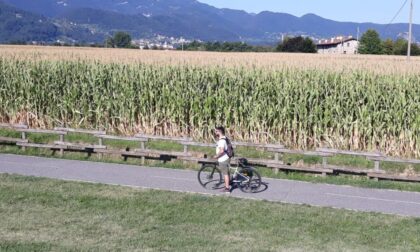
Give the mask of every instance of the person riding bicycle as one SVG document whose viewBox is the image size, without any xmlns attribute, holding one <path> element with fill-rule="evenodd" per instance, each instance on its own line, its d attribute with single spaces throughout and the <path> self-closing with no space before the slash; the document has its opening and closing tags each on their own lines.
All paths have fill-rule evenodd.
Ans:
<svg viewBox="0 0 420 252">
<path fill-rule="evenodd" d="M 229 141 L 225 135 L 225 128 L 221 126 L 215 128 L 215 134 L 218 140 L 216 150 L 216 155 L 213 157 L 218 160 L 218 165 L 224 177 L 225 184 L 224 188 L 221 192 L 230 193 L 230 176 L 229 172 L 230 158 L 227 151 L 228 151 L 228 141 Z"/>
</svg>

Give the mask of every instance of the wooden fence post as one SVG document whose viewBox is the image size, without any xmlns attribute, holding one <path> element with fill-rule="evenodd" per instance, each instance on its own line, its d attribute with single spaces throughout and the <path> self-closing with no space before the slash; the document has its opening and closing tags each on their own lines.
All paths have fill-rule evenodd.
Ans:
<svg viewBox="0 0 420 252">
<path fill-rule="evenodd" d="M 61 134 L 59 136 L 60 143 L 61 141 L 63 144 L 64 140 L 64 136 L 65 135 Z M 60 150 L 60 157 L 63 157 L 64 153 L 64 149 L 62 147 Z"/>
<path fill-rule="evenodd" d="M 22 140 L 26 140 L 26 132 L 21 132 L 21 138 Z M 26 147 L 24 145 L 22 148 L 23 151 L 26 151 Z"/>
<path fill-rule="evenodd" d="M 374 163 L 374 168 L 375 172 L 379 172 L 380 170 L 380 161 L 376 160 Z"/>
<path fill-rule="evenodd" d="M 322 166 L 323 168 L 327 168 L 327 157 L 322 157 Z M 327 175 L 324 171 L 322 174 L 323 177 L 327 176 Z"/>
<path fill-rule="evenodd" d="M 141 147 L 140 145 L 142 151 L 143 150 L 145 149 L 145 145 L 144 141 L 141 141 Z M 145 165 L 145 158 L 143 155 L 141 158 L 141 164 L 144 165 Z"/>
<path fill-rule="evenodd" d="M 98 142 L 101 147 L 103 144 L 103 138 L 101 137 L 99 137 Z M 103 157 L 103 153 L 99 153 L 99 159 L 102 159 Z"/>
<path fill-rule="evenodd" d="M 322 157 L 322 166 L 323 168 L 327 168 L 327 157 Z"/>
<path fill-rule="evenodd" d="M 182 146 L 184 147 L 184 153 L 188 153 L 188 146 L 186 145 Z M 183 164 L 184 165 L 188 164 L 187 163 L 184 159 Z"/>
<path fill-rule="evenodd" d="M 273 155 L 275 156 L 274 159 L 276 162 L 279 162 L 279 153 L 277 152 Z M 274 173 L 277 174 L 279 173 L 279 168 L 274 168 Z"/>
<path fill-rule="evenodd" d="M 380 172 L 380 162 L 379 160 L 375 160 L 374 163 L 374 171 L 376 172 Z M 377 177 L 373 179 L 376 181 L 379 181 L 379 178 Z"/>
</svg>

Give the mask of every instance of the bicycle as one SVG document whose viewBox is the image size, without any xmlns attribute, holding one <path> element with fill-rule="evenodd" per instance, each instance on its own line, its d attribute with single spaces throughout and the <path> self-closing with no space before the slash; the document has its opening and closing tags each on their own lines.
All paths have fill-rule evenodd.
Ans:
<svg viewBox="0 0 420 252">
<path fill-rule="evenodd" d="M 255 168 L 247 165 L 247 160 L 243 158 L 238 160 L 238 165 L 233 168 L 230 165 L 229 170 L 234 172 L 230 177 L 232 187 L 238 187 L 242 192 L 247 193 L 254 193 L 258 192 L 262 184 L 260 175 Z M 206 189 L 214 189 L 212 190 L 222 189 L 224 186 L 224 179 L 220 170 L 216 164 L 203 164 L 201 168 L 198 173 L 198 180 L 202 187 Z"/>
</svg>

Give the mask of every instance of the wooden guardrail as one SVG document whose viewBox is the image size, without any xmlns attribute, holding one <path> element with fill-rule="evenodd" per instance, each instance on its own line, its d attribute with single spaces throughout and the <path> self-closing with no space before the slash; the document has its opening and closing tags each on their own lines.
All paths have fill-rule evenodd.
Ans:
<svg viewBox="0 0 420 252">
<path fill-rule="evenodd" d="M 378 174 L 384 173 L 380 169 L 380 165 L 379 161 L 374 161 L 374 169 L 373 171 L 364 169 L 353 168 L 349 167 L 340 167 L 329 165 L 327 163 L 327 159 L 323 157 L 323 166 L 326 168 L 332 169 L 336 172 L 355 174 L 362 175 L 366 175 L 369 173 L 374 172 Z M 340 150 L 325 148 L 317 148 L 316 151 L 327 154 L 336 155 L 345 155 L 363 157 L 367 159 L 377 157 L 383 157 L 383 154 L 382 154 L 378 152 L 366 152 L 352 151 Z"/>
<path fill-rule="evenodd" d="M 14 144 L 21 143 L 28 143 L 28 141 L 26 138 L 26 132 L 21 132 L 21 138 L 16 138 L 4 137 L 0 137 L 0 144 L 1 142 L 6 143 L 16 143 Z M 0 123 L 0 128 L 4 128 L 8 129 L 19 130 L 28 129 L 28 127 L 27 125 L 17 124 L 12 124 Z M 23 149 L 25 150 L 25 146 Z"/>
<path fill-rule="evenodd" d="M 0 128 L 18 129 L 28 129 L 28 126 L 27 125 L 19 124 L 12 124 L 4 123 L 0 123 Z"/>
<path fill-rule="evenodd" d="M 401 181 L 416 182 L 420 182 L 420 176 L 396 176 L 388 174 L 386 174 L 382 171 L 380 169 L 380 162 L 402 163 L 405 164 L 420 164 L 420 160 L 412 159 L 404 159 L 389 157 L 382 156 L 379 156 L 375 157 L 368 157 L 368 159 L 374 161 L 375 163 L 375 169 L 372 173 L 371 171 L 367 174 L 369 178 L 373 178 L 377 180 L 380 179 L 391 179 Z"/>
<path fill-rule="evenodd" d="M 0 136 L 0 143 L 15 144 L 23 149 L 28 148 L 41 148 L 50 149 L 54 151 L 58 150 L 61 156 L 67 151 L 77 151 L 98 154 L 101 159 L 104 154 L 121 156 L 125 158 L 132 157 L 141 159 L 141 163 L 144 164 L 146 158 L 151 159 L 169 160 L 176 159 L 186 162 L 207 163 L 217 163 L 215 159 L 208 158 L 202 153 L 192 151 L 190 147 L 215 147 L 215 144 L 203 143 L 193 141 L 193 139 L 185 137 L 173 137 L 138 134 L 133 137 L 108 135 L 106 131 L 64 128 L 57 127 L 52 130 L 36 129 L 32 129 L 25 125 L 19 124 L 10 124 L 0 123 L 0 128 L 6 128 L 20 133 L 20 138 L 4 137 Z M 344 173 L 347 174 L 364 175 L 377 180 L 380 179 L 416 182 L 420 182 L 420 176 L 403 176 L 392 174 L 388 174 L 380 168 L 380 164 L 384 162 L 411 164 L 420 164 L 420 160 L 412 159 L 402 159 L 389 157 L 377 152 L 367 152 L 349 151 L 323 148 L 319 148 L 314 151 L 292 150 L 286 148 L 280 144 L 262 144 L 238 142 L 231 142 L 236 147 L 247 147 L 265 151 L 274 154 L 274 159 L 248 159 L 250 164 L 267 167 L 277 172 L 281 171 L 294 171 L 314 173 L 318 173 L 323 175 Z M 364 169 L 356 167 L 343 167 L 328 164 L 328 158 L 332 157 L 338 155 L 345 155 L 363 157 L 374 163 L 374 169 Z M 322 164 L 313 166 L 304 166 L 288 165 L 284 164 L 282 160 L 284 154 L 291 154 L 322 157 Z M 176 142 L 184 147 L 182 152 L 172 151 L 152 150 L 146 148 L 147 142 L 156 140 L 169 141 Z M 138 148 L 121 150 L 109 148 L 104 144 L 104 140 L 130 141 L 138 143 Z M 97 139 L 97 143 L 75 143 L 66 141 L 66 136 L 71 133 L 89 134 Z M 33 143 L 28 140 L 27 134 L 44 134 L 57 135 L 58 139 L 52 143 Z M 235 163 L 238 158 L 234 158 L 231 162 Z"/>
</svg>

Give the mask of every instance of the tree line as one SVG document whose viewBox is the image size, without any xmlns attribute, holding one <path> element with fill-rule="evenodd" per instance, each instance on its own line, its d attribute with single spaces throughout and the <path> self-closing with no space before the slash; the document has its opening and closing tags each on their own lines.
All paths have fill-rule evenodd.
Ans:
<svg viewBox="0 0 420 252">
<path fill-rule="evenodd" d="M 361 54 L 387 55 L 407 55 L 408 45 L 408 41 L 402 38 L 397 39 L 395 41 L 391 39 L 381 40 L 379 33 L 372 29 L 365 32 L 361 38 L 359 47 L 358 52 Z M 412 46 L 411 55 L 416 56 L 420 55 L 420 49 L 418 45 L 412 42 Z"/>
<path fill-rule="evenodd" d="M 256 46 L 250 45 L 244 42 L 204 42 L 194 41 L 183 46 L 177 48 L 178 50 L 195 51 L 205 51 L 228 52 L 292 52 L 311 53 L 315 53 L 317 52 L 315 43 L 309 38 L 304 38 L 300 36 L 299 37 L 287 38 L 276 46 Z"/>
<path fill-rule="evenodd" d="M 244 42 L 206 42 L 194 41 L 178 47 L 177 50 L 196 51 L 230 52 L 290 52 L 313 53 L 317 52 L 315 43 L 309 38 L 304 38 L 300 36 L 299 37 L 287 38 L 276 46 L 257 46 L 248 44 Z M 128 33 L 122 32 L 117 32 L 113 36 L 108 38 L 105 42 L 105 47 L 116 48 L 133 48 L 131 41 L 132 41 L 131 37 Z M 145 49 L 158 49 L 157 47 L 153 48 L 146 47 Z"/>
<path fill-rule="evenodd" d="M 224 52 L 267 52 L 272 51 L 272 48 L 267 46 L 255 46 L 242 42 L 206 42 L 194 41 L 184 45 L 177 48 L 178 50 L 195 51 L 203 51 Z"/>
</svg>

